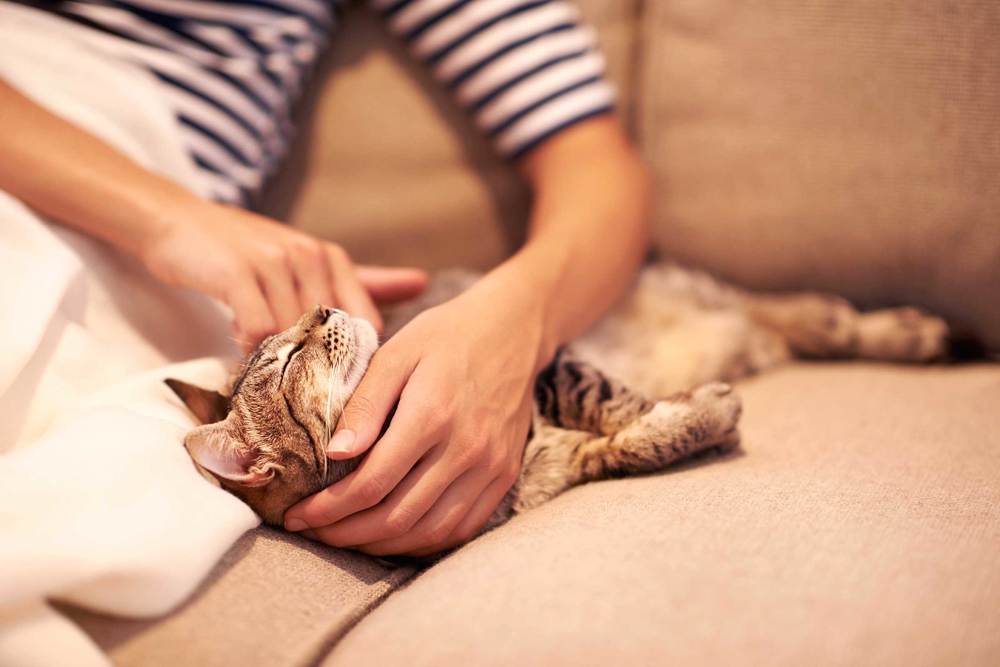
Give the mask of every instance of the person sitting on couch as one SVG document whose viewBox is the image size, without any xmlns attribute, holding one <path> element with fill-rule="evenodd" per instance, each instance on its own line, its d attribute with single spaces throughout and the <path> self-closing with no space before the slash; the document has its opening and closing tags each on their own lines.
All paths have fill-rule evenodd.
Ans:
<svg viewBox="0 0 1000 667">
<path fill-rule="evenodd" d="M 626 287 L 647 249 L 648 177 L 620 124 L 593 35 L 567 0 L 370 0 L 375 9 L 471 115 L 479 128 L 526 176 L 535 194 L 526 243 L 465 294 L 420 316 L 380 348 L 328 446 L 342 456 L 370 449 L 394 406 L 399 405 L 379 445 L 355 473 L 290 510 L 285 525 L 329 544 L 403 554 L 424 554 L 445 549 L 477 534 L 517 476 L 529 421 L 533 378 L 559 347 L 599 317 Z M 320 302 L 381 323 L 376 304 L 414 296 L 426 283 L 423 273 L 415 269 L 356 266 L 342 247 L 300 232 L 247 210 L 288 149 L 292 127 L 290 112 L 336 23 L 335 9 L 323 0 L 271 0 L 267 2 L 194 2 L 183 0 L 25 2 L 65 23 L 67 31 L 150 73 L 176 120 L 176 136 L 193 163 L 195 183 L 177 183 L 133 162 L 96 137 L 54 115 L 11 86 L 0 82 L 0 105 L 8 111 L 0 131 L 0 187 L 48 218 L 103 240 L 140 261 L 158 280 L 211 295 L 231 307 L 237 338 L 247 347 L 290 325 L 306 309 Z"/>
</svg>

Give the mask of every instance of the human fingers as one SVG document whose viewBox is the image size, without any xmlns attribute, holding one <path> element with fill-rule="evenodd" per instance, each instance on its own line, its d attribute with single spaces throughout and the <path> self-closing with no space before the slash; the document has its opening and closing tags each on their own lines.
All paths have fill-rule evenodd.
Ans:
<svg viewBox="0 0 1000 667">
<path fill-rule="evenodd" d="M 267 336 L 277 331 L 277 325 L 266 299 L 254 275 L 249 270 L 237 274 L 222 294 L 223 299 L 233 310 L 238 343 L 244 351 L 250 350 Z"/>
<path fill-rule="evenodd" d="M 432 547 L 444 543 L 464 520 L 487 488 L 491 486 L 495 477 L 489 470 L 482 468 L 473 468 L 462 475 L 451 484 L 427 513 L 406 533 L 399 537 L 366 544 L 354 545 L 357 550 L 376 556 L 397 555 L 419 552 L 433 553 Z"/>
<path fill-rule="evenodd" d="M 332 244 L 326 244 L 326 255 L 333 283 L 332 288 L 339 306 L 352 315 L 364 318 L 370 322 L 378 332 L 382 330 L 383 322 L 377 308 L 356 274 L 354 265 L 347 253 L 339 246 Z"/>
<path fill-rule="evenodd" d="M 517 479 L 516 475 L 512 478 L 508 476 L 501 476 L 496 479 L 487 487 L 464 517 L 444 540 L 431 543 L 429 546 L 412 549 L 404 549 L 398 553 L 420 558 L 439 553 L 463 544 L 475 538 L 486 525 L 506 495 Z"/>
<path fill-rule="evenodd" d="M 276 244 L 268 247 L 256 264 L 255 272 L 279 329 L 284 329 L 294 324 L 302 313 L 290 263 L 286 249 Z"/>
<path fill-rule="evenodd" d="M 344 407 L 326 451 L 328 457 L 337 460 L 349 459 L 360 455 L 370 448 L 375 442 L 409 382 L 417 363 L 417 359 L 412 350 L 403 348 L 397 345 L 387 344 L 375 352 L 362 379 Z"/>
<path fill-rule="evenodd" d="M 410 407 L 404 397 L 388 429 L 377 447 L 373 449 L 355 471 L 338 482 L 293 506 L 285 513 L 285 527 L 289 530 L 328 525 L 347 516 L 378 504 L 392 491 L 420 459 L 440 438 L 420 412 Z M 382 419 L 389 411 L 368 403 L 366 398 L 360 403 Z M 343 428 L 331 441 L 332 446 L 346 432 L 351 440 L 356 440 L 355 432 Z M 360 452 L 346 456 L 355 456 L 370 446 L 363 440 Z M 372 440 L 377 436 L 377 429 L 374 435 L 363 435 Z"/>
<path fill-rule="evenodd" d="M 296 504 L 286 512 L 284 525 L 287 530 L 293 531 L 329 525 L 355 513 L 375 506 L 389 495 L 433 445 L 436 440 L 435 436 L 409 437 L 405 439 L 389 438 L 389 431 L 380 446 L 373 449 L 355 471 L 343 479 Z"/>
<path fill-rule="evenodd" d="M 301 235 L 290 244 L 290 264 L 296 284 L 299 301 L 299 310 L 300 314 L 320 305 L 335 307 L 339 306 L 334 296 L 333 287 L 333 278 L 327 263 L 326 250 L 322 243 L 305 235 Z"/>
<path fill-rule="evenodd" d="M 359 280 L 374 300 L 379 303 L 388 304 L 406 300 L 417 296 L 426 288 L 428 281 L 427 273 L 421 269 L 401 267 L 387 267 L 367 265 L 360 265 L 356 270 Z"/>
<path fill-rule="evenodd" d="M 518 480 L 521 470 L 521 457 L 504 455 L 504 448 L 497 443 L 490 447 L 490 456 L 486 459 L 482 470 L 486 473 L 484 478 L 489 480 L 464 516 L 453 522 L 443 522 L 429 530 L 428 539 L 421 542 L 403 542 L 379 545 L 375 549 L 392 549 L 389 553 L 419 557 L 429 556 L 468 542 L 481 532 L 510 489 Z M 371 544 L 360 549 L 373 554 L 377 552 L 370 550 Z M 451 531 L 442 539 L 448 525 L 452 526 Z M 438 504 L 444 503 L 446 499 L 442 498 Z M 516 448 L 508 451 L 522 451 Z"/>
<path fill-rule="evenodd" d="M 314 529 L 314 538 L 334 546 L 349 546 L 376 542 L 404 536 L 425 515 L 453 481 L 471 467 L 471 462 L 458 461 L 448 455 L 448 448 L 438 445 L 430 450 L 382 502 L 373 507 L 354 514 L 332 524 Z"/>
</svg>

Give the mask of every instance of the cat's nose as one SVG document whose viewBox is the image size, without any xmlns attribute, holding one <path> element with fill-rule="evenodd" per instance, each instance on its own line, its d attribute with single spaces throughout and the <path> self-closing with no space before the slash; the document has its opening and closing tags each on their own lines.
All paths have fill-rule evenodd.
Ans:
<svg viewBox="0 0 1000 667">
<path fill-rule="evenodd" d="M 331 309 L 321 305 L 317 305 L 310 315 L 308 312 L 303 318 L 309 317 L 306 326 L 311 325 L 320 324 L 326 321 L 329 316 Z"/>
<path fill-rule="evenodd" d="M 324 323 L 328 321 L 334 316 L 347 318 L 347 313 L 339 309 L 327 307 L 318 304 L 315 311 L 314 316 L 318 323 Z"/>
</svg>

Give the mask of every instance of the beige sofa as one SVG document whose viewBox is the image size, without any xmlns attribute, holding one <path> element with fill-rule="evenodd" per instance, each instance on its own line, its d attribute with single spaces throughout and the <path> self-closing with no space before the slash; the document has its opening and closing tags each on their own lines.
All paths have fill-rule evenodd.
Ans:
<svg viewBox="0 0 1000 667">
<path fill-rule="evenodd" d="M 675 468 L 666 474 L 583 486 L 479 539 L 427 571 L 396 568 L 264 528 L 245 534 L 188 603 L 162 620 L 127 621 L 64 609 L 121 665 L 466 665 L 557 664 L 1000 665 L 1000 366 L 980 363 L 915 369 L 872 364 L 796 364 L 741 384 L 744 444 L 740 454 Z M 938 310 L 998 348 L 1000 340 L 1000 6 L 994 1 L 782 1 L 586 0 L 581 7 L 600 32 L 621 97 L 621 109 L 658 179 L 657 244 L 660 251 L 756 287 L 829 289 L 866 304 L 915 303 Z M 527 205 L 525 189 L 364 11 L 352 10 L 310 108 L 295 157 L 261 205 L 265 211 L 345 244 L 361 260 L 428 266 L 491 266 L 518 244 Z"/>
</svg>

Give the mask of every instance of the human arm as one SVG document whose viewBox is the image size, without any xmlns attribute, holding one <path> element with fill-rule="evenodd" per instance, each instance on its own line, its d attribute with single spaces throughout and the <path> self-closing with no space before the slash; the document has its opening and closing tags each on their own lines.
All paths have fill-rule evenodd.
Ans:
<svg viewBox="0 0 1000 667">
<path fill-rule="evenodd" d="M 8 84 L 0 80 L 0 188 L 56 222 L 94 236 L 139 259 L 150 272 L 163 282 L 200 291 L 228 304 L 234 312 L 237 335 L 248 347 L 268 334 L 290 325 L 304 310 L 318 303 L 337 305 L 379 323 L 372 299 L 404 298 L 420 290 L 425 279 L 420 272 L 400 270 L 354 267 L 346 253 L 338 246 L 318 240 L 253 213 L 203 200 L 182 186 L 137 164 L 98 138 L 46 110 Z"/>
<path fill-rule="evenodd" d="M 333 545 L 354 547 L 377 555 L 396 554 L 426 555 L 466 541 L 478 532 L 517 477 L 529 421 L 534 377 L 560 346 L 584 330 L 614 302 L 629 283 L 647 248 L 648 175 L 614 117 L 605 115 L 582 122 L 550 139 L 520 161 L 535 195 L 527 242 L 519 251 L 458 298 L 422 314 L 377 352 L 367 375 L 347 406 L 331 446 L 345 448 L 330 455 L 341 459 L 361 453 L 374 443 L 383 422 L 398 399 L 399 405 L 387 431 L 353 474 L 296 506 L 285 516 L 288 529 L 312 527 L 306 534 Z"/>
</svg>

